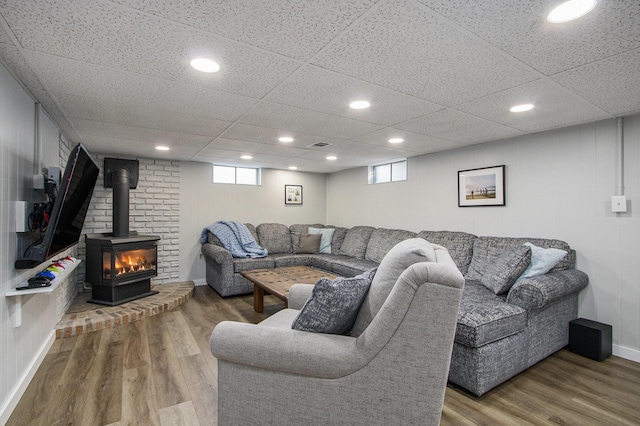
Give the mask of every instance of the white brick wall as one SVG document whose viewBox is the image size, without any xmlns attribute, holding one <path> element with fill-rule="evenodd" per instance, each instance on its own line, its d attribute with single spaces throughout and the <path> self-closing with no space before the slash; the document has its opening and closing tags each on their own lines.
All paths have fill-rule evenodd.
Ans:
<svg viewBox="0 0 640 426">
<path fill-rule="evenodd" d="M 146 235 L 157 235 L 162 238 L 158 243 L 158 276 L 152 280 L 152 284 L 161 284 L 179 281 L 179 204 L 180 162 L 140 158 L 140 163 L 138 188 L 130 190 L 130 230 Z M 112 189 L 104 188 L 103 181 L 104 155 L 93 155 L 101 169 L 83 229 L 83 234 L 92 233 L 112 232 L 112 204 L 113 196 Z M 84 261 L 87 254 L 83 236 L 78 247 L 78 256 Z M 80 267 L 79 283 L 84 283 L 85 269 Z"/>
<path fill-rule="evenodd" d="M 78 268 L 61 283 L 59 285 L 57 289 L 57 300 L 56 311 L 58 320 L 60 320 L 72 304 L 79 290 L 77 283 L 78 270 L 84 271 L 84 266 L 82 263 Z M 62 137 L 59 138 L 59 164 L 63 174 L 71 151 L 74 145 L 72 144 Z M 75 257 L 77 257 L 77 246 L 73 246 L 61 254 L 60 257 L 68 255 Z"/>
</svg>

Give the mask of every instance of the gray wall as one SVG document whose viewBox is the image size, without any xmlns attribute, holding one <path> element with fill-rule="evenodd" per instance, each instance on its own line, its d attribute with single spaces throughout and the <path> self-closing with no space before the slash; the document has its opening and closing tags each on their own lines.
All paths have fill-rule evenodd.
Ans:
<svg viewBox="0 0 640 426">
<path fill-rule="evenodd" d="M 637 249 L 640 233 L 640 116 L 625 118 L 625 186 L 631 209 L 625 214 L 610 213 L 610 198 L 616 190 L 616 120 L 611 120 L 547 132 L 520 138 L 490 143 L 409 159 L 409 178 L 407 182 L 367 185 L 367 168 L 360 168 L 332 174 L 328 177 L 327 222 L 348 227 L 359 224 L 414 230 L 458 230 L 480 235 L 546 237 L 566 240 L 577 252 L 577 267 L 590 275 L 590 285 L 581 295 L 580 316 L 613 325 L 615 353 L 640 362 L 640 256 Z M 462 170 L 506 164 L 506 207 L 458 208 L 457 203 L 457 171 Z"/>
<path fill-rule="evenodd" d="M 212 165 L 203 163 L 181 162 L 180 176 L 180 279 L 202 281 L 205 277 L 205 265 L 200 253 L 199 237 L 203 228 L 219 220 L 229 220 L 252 223 L 256 225 L 267 222 L 275 222 L 290 225 L 298 223 L 324 223 L 326 216 L 326 175 L 267 169 L 262 170 L 262 186 L 218 184 L 212 183 Z M 284 184 L 303 185 L 303 205 L 284 205 Z"/>
<path fill-rule="evenodd" d="M 75 286 L 71 279 L 61 283 L 51 296 L 35 295 L 22 296 L 22 326 L 14 328 L 9 312 L 15 307 L 16 298 L 3 297 L 5 293 L 21 284 L 46 266 L 40 266 L 31 270 L 15 270 L 14 265 L 15 260 L 35 237 L 28 234 L 18 235 L 15 231 L 15 201 L 44 201 L 43 197 L 32 189 L 32 175 L 42 166 L 59 165 L 59 139 L 57 129 L 47 115 L 41 112 L 39 120 L 41 131 L 40 143 L 43 151 L 49 154 L 40 164 L 36 164 L 36 105 L 32 99 L 0 63 L 0 284 L 0 378 L 0 424 L 4 424 L 54 338 L 53 330 L 69 302 L 75 294 Z"/>
</svg>

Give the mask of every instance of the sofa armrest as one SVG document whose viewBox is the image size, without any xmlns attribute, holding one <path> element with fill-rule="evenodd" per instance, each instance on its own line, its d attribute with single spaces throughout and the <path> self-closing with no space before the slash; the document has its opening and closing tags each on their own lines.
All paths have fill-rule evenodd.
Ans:
<svg viewBox="0 0 640 426">
<path fill-rule="evenodd" d="M 507 302 L 526 309 L 539 309 L 555 301 L 567 296 L 578 292 L 587 286 L 589 280 L 587 274 L 581 271 L 574 269 L 565 270 L 549 273 L 544 275 L 520 280 L 510 290 L 507 297 Z"/>
<path fill-rule="evenodd" d="M 290 289 L 288 297 L 288 308 L 300 310 L 311 295 L 313 291 L 315 284 L 294 284 Z"/>
<path fill-rule="evenodd" d="M 214 261 L 219 264 L 231 263 L 233 262 L 233 258 L 230 252 L 223 247 L 217 245 L 212 243 L 204 243 L 201 247 L 201 252 L 208 258 Z"/>
<path fill-rule="evenodd" d="M 305 332 L 288 328 L 266 326 L 228 321 L 223 321 L 213 329 L 210 340 L 211 351 L 216 358 L 253 367 L 299 375 L 321 378 L 337 378 L 346 376 L 365 366 L 368 361 L 357 354 L 356 338 L 348 336 Z"/>
</svg>

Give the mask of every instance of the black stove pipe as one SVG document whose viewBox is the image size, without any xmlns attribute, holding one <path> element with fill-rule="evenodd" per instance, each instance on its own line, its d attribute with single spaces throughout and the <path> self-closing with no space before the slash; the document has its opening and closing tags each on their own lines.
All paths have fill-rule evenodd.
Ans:
<svg viewBox="0 0 640 426">
<path fill-rule="evenodd" d="M 113 199 L 113 237 L 124 237 L 129 236 L 129 200 L 130 178 L 130 171 L 126 168 L 118 168 L 112 171 Z"/>
</svg>

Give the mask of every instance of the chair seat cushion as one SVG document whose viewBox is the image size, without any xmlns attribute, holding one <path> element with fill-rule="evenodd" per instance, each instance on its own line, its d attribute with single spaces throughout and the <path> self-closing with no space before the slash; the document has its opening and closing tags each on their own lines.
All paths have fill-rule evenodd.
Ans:
<svg viewBox="0 0 640 426">
<path fill-rule="evenodd" d="M 518 306 L 506 303 L 504 295 L 496 295 L 478 281 L 466 280 L 459 310 L 455 341 L 470 347 L 478 347 L 517 333 L 523 331 L 526 325 L 527 319 L 526 311 Z"/>
</svg>

